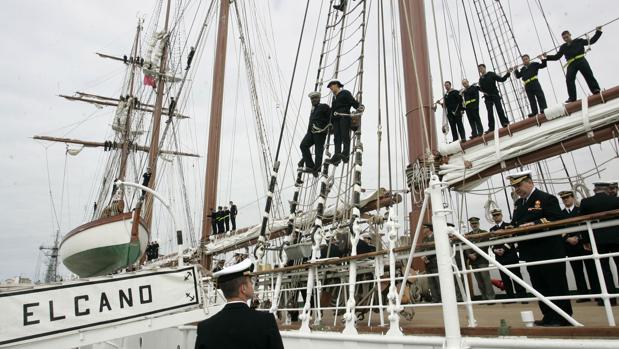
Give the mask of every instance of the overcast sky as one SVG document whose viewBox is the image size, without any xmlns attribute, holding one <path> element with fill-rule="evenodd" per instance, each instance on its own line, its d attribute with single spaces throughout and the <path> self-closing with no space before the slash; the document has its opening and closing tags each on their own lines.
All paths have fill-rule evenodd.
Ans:
<svg viewBox="0 0 619 349">
<path fill-rule="evenodd" d="M 101 173 L 97 171 L 103 156 L 95 150 L 87 149 L 77 156 L 65 159 L 65 144 L 40 143 L 29 138 L 36 134 L 44 134 L 102 141 L 113 112 L 109 109 L 100 110 L 90 105 L 79 105 L 60 99 L 56 95 L 81 90 L 114 96 L 121 85 L 123 65 L 98 58 L 94 51 L 121 55 L 128 52 L 138 16 L 149 18 L 156 1 L 55 1 L 51 2 L 10 0 L 4 2 L 0 17 L 2 25 L 0 68 L 4 75 L 0 82 L 0 109 L 3 113 L 0 142 L 0 169 L 4 175 L 0 179 L 0 209 L 3 226 L 0 236 L 0 280 L 17 275 L 33 276 L 40 258 L 38 246 L 49 243 L 58 224 L 54 216 L 59 216 L 61 234 L 84 222 L 84 213 L 92 202 L 93 178 Z M 224 119 L 220 178 L 222 202 L 232 198 L 249 213 L 240 217 L 240 226 L 258 222 L 261 206 L 254 201 L 265 192 L 255 190 L 250 167 L 258 168 L 256 148 L 250 160 L 252 123 L 240 117 L 236 126 L 230 117 Z M 196 75 L 190 101 L 186 108 L 191 117 L 189 135 L 182 145 L 203 155 L 202 159 L 185 165 L 194 170 L 187 174 L 192 202 L 201 201 L 211 77 L 213 45 L 206 47 Z M 278 61 L 281 69 L 280 90 L 267 92 L 285 98 L 289 81 L 304 8 L 301 1 L 271 0 L 263 9 L 271 11 L 274 47 L 268 48 L 269 58 Z M 619 4 L 614 1 L 542 0 L 550 26 L 556 35 L 566 28 L 578 35 L 619 16 Z M 541 50 L 527 4 L 532 5 L 542 46 L 548 50 L 553 44 L 533 0 L 503 1 L 522 51 L 537 55 Z M 443 55 L 444 78 L 459 82 L 463 74 L 473 81 L 476 70 L 467 32 L 461 31 L 462 37 L 450 37 L 451 51 L 446 50 L 441 1 L 435 1 Z M 588 58 L 602 87 L 615 86 L 619 71 L 616 61 L 617 50 L 615 37 L 619 34 L 619 23 L 608 26 Z M 302 57 L 310 72 L 309 86 L 294 85 L 294 118 L 301 102 L 300 121 L 304 129 L 309 105 L 303 96 L 312 89 L 317 52 L 309 58 L 312 32 L 308 32 Z M 376 144 L 376 121 L 363 122 L 368 174 L 364 174 L 364 186 L 376 187 L 376 151 L 371 145 Z M 549 70 L 555 90 L 551 92 L 550 78 L 545 73 L 542 79 L 550 104 L 567 99 L 559 63 L 551 63 Z M 252 115 L 246 92 L 238 92 L 243 102 L 234 103 L 236 84 L 227 82 L 225 115 Z M 577 152 L 569 165 L 571 173 L 589 170 L 592 166 L 589 150 Z M 227 76 L 236 79 L 239 73 L 238 44 L 230 44 Z M 319 7 L 329 3 L 313 0 L 310 8 L 309 31 L 325 23 L 318 16 Z M 375 96 L 371 96 L 372 84 L 366 82 L 364 101 L 367 107 L 366 115 L 376 115 Z M 448 51 L 456 61 L 455 49 L 460 50 L 465 71 L 461 73 L 455 62 L 450 71 L 445 59 Z M 432 62 L 437 62 L 430 8 L 427 3 L 427 11 Z M 465 28 L 463 16 L 458 20 L 456 6 L 460 1 L 448 0 L 456 28 Z M 434 96 L 442 94 L 438 66 L 432 66 Z M 610 147 L 592 147 L 599 160 L 611 158 Z M 376 42 L 375 20 L 371 18 L 368 42 Z M 376 81 L 374 63 L 368 63 L 368 81 Z M 276 139 L 276 122 L 269 123 L 270 139 Z M 239 139 L 234 154 L 230 151 L 232 137 Z M 614 173 L 609 170 L 602 176 L 617 177 L 615 164 L 611 163 Z M 201 206 L 195 203 L 194 217 L 200 217 Z M 52 210 L 50 187 L 56 207 L 56 215 Z M 378 1 L 374 0 L 370 10 L 373 17 Z M 278 114 L 282 110 L 266 110 L 265 114 Z M 471 207 L 469 212 L 484 213 L 477 207 Z M 290 140 L 295 148 L 301 136 Z M 239 35 L 231 29 L 230 40 Z M 262 179 L 256 179 L 258 187 L 263 188 Z M 63 175 L 67 188 L 62 193 Z M 471 202 L 483 203 L 484 197 Z M 297 79 L 303 79 L 304 67 Z M 460 48 L 453 43 L 461 40 Z M 368 57 L 375 57 L 376 53 L 368 53 Z"/>
</svg>

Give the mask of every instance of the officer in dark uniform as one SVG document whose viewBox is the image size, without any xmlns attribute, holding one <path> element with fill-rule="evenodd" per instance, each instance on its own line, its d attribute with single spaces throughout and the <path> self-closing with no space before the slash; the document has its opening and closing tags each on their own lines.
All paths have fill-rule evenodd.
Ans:
<svg viewBox="0 0 619 349">
<path fill-rule="evenodd" d="M 495 245 L 491 247 L 497 261 L 503 265 L 518 264 L 519 260 L 515 243 L 502 243 L 504 244 Z M 526 291 L 521 285 L 515 282 L 506 274 L 499 270 L 504 287 L 504 288 L 508 298 L 526 298 Z M 490 228 L 491 233 L 492 232 L 505 229 L 510 225 L 503 221 L 502 209 L 493 209 L 491 212 L 495 225 Z M 520 267 L 516 266 L 507 269 L 521 279 L 522 278 Z M 529 302 L 523 302 L 524 305 Z"/>
<path fill-rule="evenodd" d="M 502 127 L 506 127 L 509 123 L 502 106 L 501 100 L 501 96 L 497 87 L 496 82 L 505 82 L 510 75 L 509 71 L 502 77 L 500 77 L 495 73 L 491 71 L 487 72 L 485 64 L 479 64 L 478 69 L 480 76 L 478 84 L 481 92 L 483 92 L 488 116 L 488 132 L 494 131 L 495 124 L 494 117 L 494 109 L 495 107 Z"/>
<path fill-rule="evenodd" d="M 521 78 L 524 84 L 526 93 L 531 107 L 531 113 L 527 116 L 531 117 L 535 116 L 547 108 L 547 104 L 543 90 L 538 80 L 538 70 L 547 67 L 547 61 L 542 59 L 541 63 L 531 62 L 530 57 L 527 53 L 522 56 L 523 67 L 519 70 L 514 66 L 514 73 L 517 78 Z"/>
<path fill-rule="evenodd" d="M 492 300 L 496 298 L 490 276 L 490 272 L 486 270 L 486 271 L 475 272 L 474 275 L 479 289 L 481 293 L 482 300 Z M 474 250 L 465 250 L 464 253 L 466 260 L 472 269 L 478 269 L 487 268 L 489 264 L 488 260 L 479 255 Z M 471 229 L 466 235 L 485 233 L 487 232 L 484 230 L 480 229 L 480 219 L 477 217 L 470 217 L 468 221 Z M 481 240 L 477 240 L 477 242 L 481 242 Z"/>
<path fill-rule="evenodd" d="M 609 182 L 596 182 L 594 186 L 595 195 L 591 197 L 583 199 L 580 206 L 580 213 L 583 215 L 619 209 L 619 198 L 610 196 L 609 193 Z M 593 233 L 599 254 L 619 252 L 619 235 L 616 227 L 594 229 Z M 606 286 L 608 293 L 617 293 L 613 276 L 611 271 L 609 258 L 602 258 L 600 261 Z M 591 251 L 591 246 L 588 232 L 583 233 L 584 248 Z M 616 299 L 611 299 L 611 304 L 616 306 Z M 598 305 L 603 305 L 602 301 L 598 300 Z"/>
<path fill-rule="evenodd" d="M 597 94 L 600 90 L 599 84 L 595 78 L 588 62 L 585 57 L 585 47 L 598 41 L 602 33 L 601 27 L 597 27 L 595 35 L 590 40 L 579 38 L 573 40 L 569 31 L 562 31 L 562 37 L 565 42 L 561 46 L 556 54 L 552 55 L 544 55 L 546 60 L 553 61 L 559 60 L 563 56 L 565 56 L 567 68 L 566 75 L 566 81 L 569 99 L 565 102 L 571 102 L 575 101 L 577 97 L 577 93 L 575 81 L 577 72 L 581 72 L 592 94 Z"/>
<path fill-rule="evenodd" d="M 218 230 L 218 234 L 222 234 L 225 233 L 224 213 L 222 207 L 220 206 L 219 205 L 218 210 L 216 213 L 216 217 Z"/>
<path fill-rule="evenodd" d="M 247 304 L 254 297 L 254 289 L 252 281 L 248 274 L 253 267 L 251 260 L 247 259 L 240 263 L 223 269 L 213 274 L 217 281 L 217 285 L 222 291 L 228 303 L 217 313 L 198 324 L 195 349 L 208 349 L 215 348 L 219 349 L 232 348 L 280 349 L 284 348 L 275 318 L 272 314 L 251 309 Z"/>
<path fill-rule="evenodd" d="M 432 298 L 432 303 L 440 303 L 442 298 L 441 297 L 440 284 L 437 276 L 433 276 L 428 278 L 428 285 Z M 425 264 L 425 270 L 427 274 L 433 274 L 438 273 L 438 267 L 435 253 L 431 255 L 423 256 L 421 258 Z M 424 230 L 424 236 L 422 240 L 423 243 L 434 243 L 433 229 L 433 225 L 430 223 L 423 224 Z"/>
<path fill-rule="evenodd" d="M 594 262 L 591 258 L 587 260 L 573 260 L 569 262 L 574 275 L 578 294 L 582 295 L 590 293 L 584 270 L 586 266 L 588 280 L 593 293 L 599 293 L 600 287 Z M 584 250 L 582 232 L 573 232 L 565 235 L 565 246 L 567 257 L 573 257 L 587 255 L 591 255 L 591 251 Z M 580 215 L 580 210 L 576 203 L 573 191 L 567 190 L 558 193 L 565 207 L 562 212 L 565 218 L 572 218 Z M 591 300 L 586 298 L 576 299 L 576 303 L 588 302 Z"/>
<path fill-rule="evenodd" d="M 617 194 L 619 186 L 619 181 L 610 181 L 609 184 L 610 184 L 609 189 L 609 195 L 613 197 L 617 197 Z"/>
<path fill-rule="evenodd" d="M 238 213 L 238 210 L 236 205 L 231 201 L 229 202 L 230 206 L 230 219 L 232 227 L 232 230 L 235 231 L 236 229 L 236 217 Z"/>
<path fill-rule="evenodd" d="M 334 96 L 332 103 L 331 110 L 332 123 L 334 136 L 334 154 L 330 161 L 333 164 L 337 166 L 341 160 L 346 164 L 349 159 L 350 151 L 351 123 L 350 108 L 354 107 L 357 112 L 363 112 L 364 106 L 357 101 L 348 90 L 342 89 L 343 85 L 339 81 L 335 80 L 328 83 L 327 87 L 331 90 Z"/>
<path fill-rule="evenodd" d="M 512 225 L 516 227 L 525 227 L 562 219 L 563 217 L 557 198 L 536 188 L 531 177 L 531 171 L 518 172 L 507 177 L 519 198 L 514 204 L 514 209 Z M 527 266 L 532 286 L 544 296 L 559 296 L 568 294 L 568 287 L 566 275 L 566 263 L 558 263 Z M 556 235 L 552 236 L 519 242 L 520 259 L 529 262 L 566 257 L 563 237 Z M 539 302 L 539 306 L 544 318 L 536 320 L 535 324 L 539 326 L 570 326 L 570 323 L 543 303 Z M 569 300 L 555 300 L 554 303 L 568 314 L 572 315 L 572 308 Z"/>
<path fill-rule="evenodd" d="M 479 92 L 479 86 L 476 84 L 470 85 L 467 79 L 462 80 L 463 89 L 461 92 L 463 99 L 463 105 L 466 112 L 468 121 L 472 131 L 472 138 L 479 136 L 483 134 L 483 128 L 479 114 L 479 99 L 480 101 Z"/>
<path fill-rule="evenodd" d="M 462 120 L 463 106 L 463 99 L 459 92 L 452 88 L 452 85 L 450 81 L 445 81 L 444 86 L 446 91 L 441 102 L 440 103 L 445 110 L 454 142 L 458 141 L 459 139 L 466 140 L 465 132 Z"/>
<path fill-rule="evenodd" d="M 303 158 L 298 166 L 305 172 L 310 173 L 317 177 L 321 167 L 325 141 L 327 136 L 329 121 L 331 110 L 328 105 L 320 102 L 320 92 L 311 92 L 309 95 L 312 105 L 309 123 L 307 131 L 300 145 L 300 147 Z M 312 158 L 310 149 L 314 145 L 315 161 Z M 305 168 L 301 167 L 305 164 Z"/>
</svg>

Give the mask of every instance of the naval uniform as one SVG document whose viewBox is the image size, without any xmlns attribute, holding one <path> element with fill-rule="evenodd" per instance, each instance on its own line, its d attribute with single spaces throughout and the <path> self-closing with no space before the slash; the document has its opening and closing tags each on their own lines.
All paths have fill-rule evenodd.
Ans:
<svg viewBox="0 0 619 349">
<path fill-rule="evenodd" d="M 454 142 L 459 139 L 466 140 L 465 132 L 462 120 L 462 107 L 463 99 L 459 92 L 453 89 L 444 94 L 444 106 L 446 109 L 447 117 Z"/>
<path fill-rule="evenodd" d="M 334 97 L 331 108 L 332 116 L 332 121 L 334 137 L 334 157 L 341 159 L 347 162 L 350 154 L 351 126 L 351 119 L 350 115 L 336 115 L 336 113 L 341 114 L 350 114 L 350 108 L 353 107 L 357 110 L 361 104 L 353 97 L 350 91 L 341 89 L 338 94 Z"/>
<path fill-rule="evenodd" d="M 465 109 L 468 121 L 472 131 L 472 136 L 475 137 L 479 136 L 483 134 L 483 128 L 479 114 L 479 99 L 480 101 L 479 92 L 479 87 L 475 84 L 470 86 L 462 91 L 463 101 L 463 105 Z"/>
<path fill-rule="evenodd" d="M 598 83 L 594 76 L 590 66 L 585 57 L 585 47 L 589 44 L 593 44 L 598 41 L 602 33 L 602 30 L 597 30 L 594 36 L 588 41 L 586 39 L 580 38 L 574 39 L 570 44 L 566 43 L 562 44 L 558 52 L 553 55 L 547 55 L 546 59 L 550 61 L 557 61 L 564 55 L 567 62 L 566 81 L 569 98 L 568 101 L 575 101 L 577 96 L 576 83 L 575 84 L 576 74 L 580 71 L 586 82 L 591 92 L 594 94 L 599 92 L 600 88 Z"/>
<path fill-rule="evenodd" d="M 490 276 L 490 272 L 487 270 L 485 271 L 475 272 L 474 275 L 483 300 L 490 300 L 495 299 L 495 295 L 493 287 Z M 479 255 L 473 250 L 464 250 L 465 259 L 471 267 L 472 269 L 476 269 L 487 268 L 489 264 L 488 260 Z M 486 231 L 479 229 L 468 232 L 466 235 L 475 234 L 486 233 Z M 474 260 L 469 257 L 473 256 L 477 257 Z M 485 240 L 477 240 L 478 243 Z"/>
<path fill-rule="evenodd" d="M 203 321 L 198 324 L 195 349 L 238 349 L 242 348 L 253 349 L 282 349 L 284 348 L 275 318 L 272 314 L 251 309 L 244 302 L 233 302 L 227 304 L 223 309 L 211 317 Z"/>
<path fill-rule="evenodd" d="M 569 262 L 573 272 L 577 288 L 577 292 L 581 295 L 589 293 L 589 288 L 587 284 L 587 277 L 588 277 L 592 293 L 600 293 L 600 288 L 599 281 L 593 259 L 589 259 L 587 260 L 573 260 Z M 593 254 L 589 251 L 585 250 L 583 243 L 583 232 L 573 232 L 565 235 L 565 246 L 567 257 L 573 257 Z M 573 206 L 570 208 L 564 208 L 562 212 L 565 219 L 580 216 L 580 210 L 578 206 Z M 566 240 L 571 237 L 578 237 L 578 243 L 574 246 Z M 585 269 L 586 267 L 587 276 L 585 278 Z"/>
<path fill-rule="evenodd" d="M 558 200 L 555 196 L 534 188 L 528 198 L 519 198 L 515 203 L 512 225 L 517 226 L 527 223 L 541 224 L 550 221 L 559 220 L 563 218 Z M 559 263 L 527 266 L 533 288 L 545 296 L 558 296 L 567 295 L 568 289 L 566 274 L 566 265 L 563 261 Z M 566 257 L 563 237 L 556 235 L 552 236 L 522 241 L 519 244 L 520 259 L 528 262 Z M 546 324 L 554 324 L 567 325 L 566 320 L 542 302 L 538 302 L 543 317 L 542 321 Z M 569 300 L 555 300 L 554 303 L 568 314 L 572 315 L 572 308 Z"/>
<path fill-rule="evenodd" d="M 547 107 L 545 96 L 541 85 L 538 80 L 538 70 L 547 67 L 547 60 L 542 60 L 542 63 L 532 62 L 527 65 L 523 66 L 520 70 L 516 69 L 515 74 L 516 78 L 521 78 L 525 86 L 525 90 L 531 107 L 531 112 L 530 117 L 534 116 L 544 111 Z"/>
<path fill-rule="evenodd" d="M 238 213 L 238 211 L 237 206 L 233 204 L 230 208 L 230 219 L 232 227 L 232 230 L 235 231 L 236 229 L 236 217 Z"/>
<path fill-rule="evenodd" d="M 519 260 L 515 243 L 504 243 L 502 244 L 491 246 L 496 260 L 503 265 L 518 264 Z M 507 294 L 508 298 L 526 298 L 526 292 L 523 286 L 515 282 L 506 274 L 502 271 L 499 270 L 506 294 Z M 508 224 L 502 221 L 501 224 L 496 224 L 490 228 L 490 232 L 507 229 Z M 523 279 L 519 266 L 515 266 L 507 269 L 521 279 Z M 501 248 L 503 251 L 503 255 L 499 256 L 496 252 Z"/>
<path fill-rule="evenodd" d="M 583 215 L 619 209 L 619 198 L 602 193 L 597 193 L 593 196 L 582 200 L 580 204 L 580 214 Z M 616 227 L 602 228 L 594 229 L 593 233 L 599 254 L 608 253 L 619 252 L 619 234 Z M 609 258 L 600 259 L 604 278 L 608 293 L 617 293 L 615 282 L 611 271 Z M 583 239 L 586 243 L 590 241 L 588 233 L 586 231 L 583 235 Z M 610 301 L 616 303 L 615 298 Z"/>
<path fill-rule="evenodd" d="M 312 108 L 308 129 L 300 145 L 302 155 L 305 166 L 314 170 L 319 170 L 322 163 L 322 159 L 324 150 L 324 146 L 327 134 L 327 127 L 329 123 L 330 112 L 330 108 L 327 104 L 321 103 Z M 315 161 L 312 158 L 310 149 L 314 145 Z"/>
<path fill-rule="evenodd" d="M 506 116 L 501 102 L 501 97 L 496 82 L 505 82 L 510 75 L 509 71 L 502 77 L 491 71 L 480 77 L 479 82 L 480 91 L 484 93 L 484 98 L 488 116 L 488 131 L 493 131 L 495 126 L 494 113 L 493 107 L 495 107 L 502 127 L 505 127 L 510 123 Z"/>
</svg>

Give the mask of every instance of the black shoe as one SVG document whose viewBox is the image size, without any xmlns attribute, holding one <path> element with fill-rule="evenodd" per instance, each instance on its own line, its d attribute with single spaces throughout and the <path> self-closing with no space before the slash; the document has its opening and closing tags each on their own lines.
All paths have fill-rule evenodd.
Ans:
<svg viewBox="0 0 619 349">
<path fill-rule="evenodd" d="M 298 163 L 298 167 L 302 168 L 304 165 L 304 161 L 302 158 Z"/>
<path fill-rule="evenodd" d="M 529 304 L 529 302 L 527 301 L 522 301 L 521 304 Z"/>
<path fill-rule="evenodd" d="M 538 114 L 536 113 L 529 113 L 528 115 L 529 119 L 530 117 L 534 117 Z"/>
<path fill-rule="evenodd" d="M 341 161 L 346 164 L 349 162 L 349 158 L 347 155 L 346 157 L 342 157 Z"/>
<path fill-rule="evenodd" d="M 601 93 L 600 92 L 599 88 L 598 90 L 594 90 L 592 93 L 593 95 Z"/>
<path fill-rule="evenodd" d="M 611 299 L 610 301 L 610 305 L 613 306 L 617 306 L 617 302 L 616 299 Z M 604 306 L 604 304 L 603 300 L 597 300 L 596 302 L 598 306 Z"/>
<path fill-rule="evenodd" d="M 494 129 L 489 129 L 483 133 L 487 134 L 495 132 L 494 131 Z"/>
<path fill-rule="evenodd" d="M 546 321 L 542 319 L 543 320 L 534 320 L 534 325 L 537 326 L 543 326 L 547 323 Z"/>
<path fill-rule="evenodd" d="M 589 302 L 591 301 L 591 299 L 585 298 L 580 298 L 582 299 L 578 299 L 574 302 L 578 303 L 582 303 Z"/>
<path fill-rule="evenodd" d="M 507 124 L 502 124 L 503 129 L 504 128 L 509 126 L 509 123 L 505 123 Z"/>
<path fill-rule="evenodd" d="M 569 103 L 577 101 L 574 99 L 569 99 L 565 101 L 565 103 Z"/>
<path fill-rule="evenodd" d="M 326 161 L 334 166 L 336 166 L 340 163 L 341 159 L 341 155 L 340 154 L 336 154 L 331 157 L 331 158 L 326 160 Z"/>
<path fill-rule="evenodd" d="M 314 170 L 312 173 L 312 175 L 316 178 L 319 176 L 320 172 L 319 170 Z"/>
<path fill-rule="evenodd" d="M 343 11 L 344 9 L 344 7 L 345 3 L 343 2 L 338 5 L 334 5 L 333 8 L 339 11 Z"/>
</svg>

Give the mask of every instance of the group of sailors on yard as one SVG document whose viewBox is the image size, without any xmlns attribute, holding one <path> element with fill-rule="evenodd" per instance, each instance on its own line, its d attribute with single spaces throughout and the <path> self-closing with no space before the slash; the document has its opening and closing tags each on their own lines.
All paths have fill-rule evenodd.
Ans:
<svg viewBox="0 0 619 349">
<path fill-rule="evenodd" d="M 229 201 L 230 207 L 226 206 L 219 206 L 216 212 L 214 208 L 210 208 L 210 215 L 207 216 L 210 218 L 212 230 L 212 234 L 216 235 L 219 234 L 224 234 L 231 231 L 236 231 L 236 217 L 238 213 L 237 206 L 231 201 Z"/>
<path fill-rule="evenodd" d="M 497 115 L 502 127 L 507 127 L 509 120 L 506 116 L 502 103 L 502 97 L 497 86 L 497 82 L 505 82 L 513 72 L 515 77 L 522 80 L 529 102 L 531 111 L 527 116 L 532 117 L 544 112 L 547 107 L 545 95 L 538 78 L 538 71 L 547 67 L 547 61 L 555 61 L 565 56 L 566 64 L 566 82 L 568 94 L 567 103 L 576 101 L 577 95 L 575 82 L 577 73 L 580 72 L 585 80 L 592 94 L 600 93 L 600 87 L 585 56 L 585 47 L 595 43 L 600 37 L 602 33 L 601 27 L 597 27 L 594 36 L 589 39 L 580 38 L 572 39 L 570 32 L 566 30 L 562 34 L 563 42 L 556 54 L 543 54 L 538 56 L 541 62 L 532 62 L 531 57 L 527 54 L 522 55 L 522 68 L 515 67 L 509 68 L 507 72 L 501 76 L 492 71 L 488 71 L 485 64 L 478 64 L 479 79 L 478 83 L 471 84 L 466 78 L 462 80 L 462 89 L 458 91 L 454 89 L 450 81 L 444 81 L 445 95 L 433 105 L 441 105 L 444 109 L 454 142 L 460 140 L 467 140 L 461 116 L 466 112 L 471 130 L 471 139 L 480 136 L 484 133 L 479 113 L 480 92 L 482 92 L 487 113 L 488 127 L 486 133 L 494 132 L 495 126 L 494 109 L 496 109 Z M 446 124 L 442 130 L 446 135 L 448 131 Z"/>
</svg>

